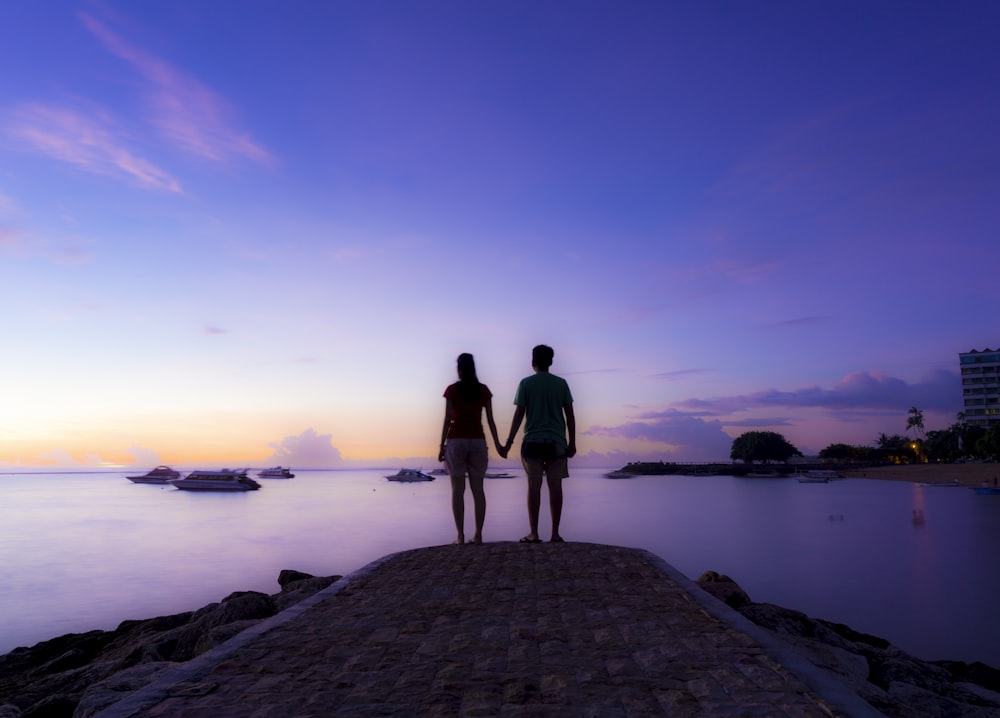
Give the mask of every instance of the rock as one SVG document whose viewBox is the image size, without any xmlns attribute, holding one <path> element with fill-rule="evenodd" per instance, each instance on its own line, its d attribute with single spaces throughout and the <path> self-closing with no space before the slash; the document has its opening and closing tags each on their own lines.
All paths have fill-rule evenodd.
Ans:
<svg viewBox="0 0 1000 718">
<path fill-rule="evenodd" d="M 302 580 L 314 578 L 311 574 L 289 569 L 284 569 L 279 572 L 278 581 L 279 585 L 284 589 L 287 584 Z"/>
<path fill-rule="evenodd" d="M 185 661 L 217 646 L 261 620 L 321 590 L 339 577 L 314 577 L 298 572 L 287 573 L 282 592 L 273 596 L 257 592 L 237 592 L 198 610 L 148 619 L 123 621 L 114 631 L 96 631 L 80 634 L 69 634 L 39 643 L 32 647 L 20 647 L 0 657 L 0 718 L 55 718 L 72 715 L 82 697 L 100 685 L 106 686 L 88 698 L 88 705 L 98 705 L 119 686 L 131 685 L 156 674 L 172 662 Z M 113 683 L 123 673 L 122 682 Z M 100 708 L 85 708 L 95 713 Z"/>
<path fill-rule="evenodd" d="M 170 662 L 158 662 L 138 665 L 115 674 L 90 686 L 83 694 L 74 714 L 74 718 L 88 718 L 129 695 L 133 692 L 153 682 L 162 672 L 177 664 Z"/>
<path fill-rule="evenodd" d="M 750 602 L 750 598 L 742 588 L 728 576 L 719 574 L 713 571 L 707 571 L 696 582 L 706 591 L 731 607 L 737 609 Z"/>
<path fill-rule="evenodd" d="M 276 612 L 280 612 L 291 606 L 320 591 L 341 578 L 341 576 L 330 576 L 326 577 L 312 577 L 287 583 L 282 587 L 282 592 L 273 597 Z"/>
<path fill-rule="evenodd" d="M 72 718 L 78 702 L 68 695 L 56 694 L 47 696 L 22 713 L 25 718 Z"/>
<path fill-rule="evenodd" d="M 909 655 L 882 638 L 856 631 L 845 625 L 813 618 L 801 612 L 765 603 L 754 603 L 731 578 L 709 571 L 697 579 L 700 587 L 736 609 L 745 617 L 794 647 L 815 665 L 840 677 L 856 694 L 888 717 L 917 718 L 923 716 L 1000 716 L 1000 671 L 981 663 L 971 664 L 949 661 L 929 662 Z"/>
</svg>

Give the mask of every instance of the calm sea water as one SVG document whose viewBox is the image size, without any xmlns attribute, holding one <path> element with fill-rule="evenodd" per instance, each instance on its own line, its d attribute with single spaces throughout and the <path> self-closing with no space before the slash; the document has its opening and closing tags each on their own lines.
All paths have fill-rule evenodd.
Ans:
<svg viewBox="0 0 1000 718">
<path fill-rule="evenodd" d="M 693 579 L 708 569 L 731 575 L 755 600 L 775 603 L 887 638 L 907 651 L 926 659 L 980 660 L 1000 667 L 1000 628 L 995 605 L 1000 592 L 1000 497 L 977 496 L 971 490 L 858 479 L 809 486 L 790 479 L 739 479 L 731 477 L 643 477 L 609 481 L 597 470 L 579 469 L 567 481 L 562 533 L 567 539 L 642 548 L 655 553 Z M 383 478 L 396 470 L 299 471 L 292 480 L 262 480 L 261 491 L 236 494 L 190 493 L 167 487 L 131 484 L 123 473 L 0 475 L 0 653 L 70 632 L 115 628 L 119 622 L 196 609 L 239 589 L 276 593 L 278 571 L 288 567 L 317 575 L 347 574 L 388 553 L 450 542 L 454 538 L 447 476 L 430 483 L 399 484 Z M 527 532 L 524 478 L 487 480 L 486 541 L 515 540 Z M 547 497 L 543 495 L 542 536 L 548 535 Z M 467 499 L 467 533 L 471 533 L 471 498 Z M 926 518 L 921 525 L 911 519 L 918 508 Z"/>
</svg>

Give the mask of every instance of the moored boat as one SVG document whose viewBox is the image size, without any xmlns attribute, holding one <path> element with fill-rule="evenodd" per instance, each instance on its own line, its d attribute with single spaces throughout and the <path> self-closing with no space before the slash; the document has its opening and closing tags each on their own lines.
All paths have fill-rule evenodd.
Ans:
<svg viewBox="0 0 1000 718">
<path fill-rule="evenodd" d="M 401 468 L 395 475 L 387 475 L 385 478 L 391 481 L 406 482 L 429 481 L 433 481 L 435 477 L 416 469 Z"/>
<path fill-rule="evenodd" d="M 488 472 L 484 474 L 485 478 L 493 479 L 497 479 L 514 478 L 514 474 L 507 472 Z"/>
<path fill-rule="evenodd" d="M 280 466 L 260 470 L 256 475 L 260 478 L 274 478 L 285 479 L 294 478 L 294 474 L 288 468 L 284 468 Z"/>
<path fill-rule="evenodd" d="M 133 476 L 126 477 L 134 483 L 151 484 L 166 484 L 175 479 L 180 479 L 181 473 L 167 466 L 160 465 L 143 475 Z"/>
<path fill-rule="evenodd" d="M 827 483 L 832 480 L 843 478 L 840 474 L 832 470 L 826 470 L 815 469 L 795 474 L 799 483 Z"/>
<path fill-rule="evenodd" d="M 258 482 L 248 476 L 245 469 L 232 470 L 228 469 L 220 470 L 198 470 L 191 472 L 186 478 L 173 480 L 169 482 L 178 489 L 192 491 L 226 491 L 230 492 L 258 490 L 261 486 Z"/>
</svg>

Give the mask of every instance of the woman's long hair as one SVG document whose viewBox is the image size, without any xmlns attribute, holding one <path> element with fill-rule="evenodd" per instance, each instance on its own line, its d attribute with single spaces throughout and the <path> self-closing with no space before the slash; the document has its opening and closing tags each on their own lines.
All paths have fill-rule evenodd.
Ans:
<svg viewBox="0 0 1000 718">
<path fill-rule="evenodd" d="M 457 360 L 457 370 L 459 378 L 459 392 L 463 399 L 467 401 L 477 401 L 480 397 L 480 383 L 477 376 L 473 355 L 466 353 L 461 353 Z"/>
</svg>

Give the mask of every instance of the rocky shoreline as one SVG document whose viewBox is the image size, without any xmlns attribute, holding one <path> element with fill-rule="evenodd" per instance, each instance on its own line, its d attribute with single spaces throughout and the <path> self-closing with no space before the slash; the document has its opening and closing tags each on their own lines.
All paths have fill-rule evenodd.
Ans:
<svg viewBox="0 0 1000 718">
<path fill-rule="evenodd" d="M 1000 716 L 1000 670 L 981 662 L 967 663 L 956 661 L 924 661 L 904 652 L 885 639 L 856 631 L 846 625 L 812 618 L 801 612 L 766 603 L 754 603 L 742 588 L 728 576 L 706 571 L 697 581 L 698 585 L 755 624 L 767 630 L 794 647 L 813 664 L 838 676 L 861 698 L 885 715 L 903 718 L 919 716 Z"/>
<path fill-rule="evenodd" d="M 27 647 L 17 648 L 0 658 L 0 718 L 89 718 L 127 695 L 153 682 L 162 672 L 214 648 L 253 625 L 288 608 L 332 584 L 339 576 L 316 577 L 287 569 L 279 574 L 280 593 L 269 595 L 258 592 L 238 592 L 196 611 L 142 620 L 125 621 L 114 630 L 65 635 Z M 796 649 L 815 665 L 840 677 L 860 697 L 886 716 L 1000 716 L 1000 671 L 986 664 L 951 661 L 924 661 L 904 653 L 884 639 L 771 604 L 753 602 L 731 578 L 708 571 L 697 582 L 701 588 Z"/>
<path fill-rule="evenodd" d="M 282 570 L 278 578 L 281 591 L 272 595 L 251 591 L 237 592 L 195 611 L 141 620 L 124 621 L 113 631 L 92 631 L 80 634 L 69 634 L 27 647 L 19 647 L 0 657 L 0 718 L 86 718 L 119 700 L 127 693 L 151 683 L 161 672 L 178 663 L 187 661 L 219 645 L 258 622 L 276 614 L 329 586 L 341 576 L 315 577 L 298 571 Z"/>
</svg>

